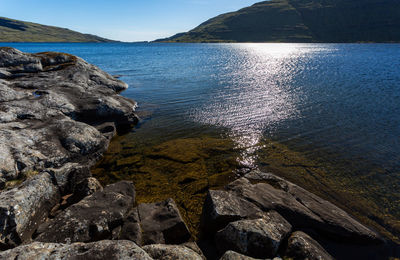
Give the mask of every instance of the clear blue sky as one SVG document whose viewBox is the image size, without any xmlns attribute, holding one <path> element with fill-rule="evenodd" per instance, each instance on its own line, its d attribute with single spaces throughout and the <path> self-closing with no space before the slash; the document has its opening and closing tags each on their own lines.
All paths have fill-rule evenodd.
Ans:
<svg viewBox="0 0 400 260">
<path fill-rule="evenodd" d="M 170 36 L 176 33 L 190 30 L 206 20 L 219 14 L 239 9 L 258 2 L 253 0 L 0 0 L 0 16 L 67 28 L 81 32 L 94 34 L 112 39 L 124 41 L 132 41 L 153 40 L 158 38 Z"/>
</svg>

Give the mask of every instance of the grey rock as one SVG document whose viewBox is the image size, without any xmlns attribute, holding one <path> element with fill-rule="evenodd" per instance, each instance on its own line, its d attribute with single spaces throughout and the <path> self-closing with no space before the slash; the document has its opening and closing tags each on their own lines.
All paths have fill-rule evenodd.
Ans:
<svg viewBox="0 0 400 260">
<path fill-rule="evenodd" d="M 143 245 L 142 236 L 142 229 L 141 229 L 139 216 L 137 207 L 136 209 L 135 207 L 128 215 L 124 220 L 123 223 L 122 228 L 119 235 L 118 234 L 118 239 L 120 239 L 129 240 L 134 242 L 139 245 Z"/>
<path fill-rule="evenodd" d="M 290 234 L 292 227 L 284 218 L 272 210 L 271 212 L 265 213 L 262 218 L 247 220 L 242 220 L 230 223 L 222 230 L 217 233 L 215 239 L 217 247 L 221 253 L 223 253 L 228 250 L 232 250 L 249 256 L 261 258 L 274 257 L 276 254 L 282 241 Z"/>
<path fill-rule="evenodd" d="M 52 176 L 53 176 L 56 183 L 59 188 L 62 195 L 72 194 L 70 193 L 78 192 L 78 184 L 83 182 L 91 177 L 90 169 L 86 165 L 82 165 L 78 163 L 65 163 L 62 167 L 58 168 L 47 168 L 46 171 Z"/>
<path fill-rule="evenodd" d="M 51 168 L 61 168 L 67 163 L 78 163 L 92 166 L 107 148 L 110 140 L 117 130 L 124 130 L 139 120 L 134 112 L 136 106 L 135 102 L 117 94 L 127 88 L 126 84 L 116 79 L 92 65 L 77 57 L 62 53 L 48 53 L 32 54 L 24 53 L 12 48 L 0 48 L 0 177 L 10 181 L 16 179 L 26 171 L 36 170 L 40 171 Z"/>
<path fill-rule="evenodd" d="M 146 203 L 138 205 L 138 210 L 142 232 L 143 244 L 178 244 L 186 242 L 190 239 L 191 236 L 189 231 L 179 212 L 178 207 L 172 199 L 165 200 L 167 201 L 156 203 Z"/>
<path fill-rule="evenodd" d="M 47 243 L 43 243 L 37 242 L 12 249 L 2 252 L 0 252 L 0 259 L 38 260 L 57 259 L 69 260 L 84 259 L 98 260 L 109 259 L 118 259 L 129 260 L 134 259 L 153 260 L 150 256 L 133 242 L 129 241 L 110 241 L 104 240 L 102 241 L 87 244 L 83 243 L 65 244 Z"/>
<path fill-rule="evenodd" d="M 237 196 L 234 193 L 220 190 L 209 190 L 203 207 L 202 220 L 202 229 L 210 235 L 214 235 L 215 232 L 225 227 L 228 223 L 248 217 L 256 214 L 262 211 L 253 204 L 244 199 Z"/>
<path fill-rule="evenodd" d="M 4 249 L 14 247 L 25 241 L 29 241 L 34 231 L 47 217 L 50 211 L 58 202 L 60 198 L 58 187 L 53 184 L 51 176 L 48 173 L 44 172 L 26 181 L 21 185 L 12 189 L 0 193 L 0 248 Z"/>
<path fill-rule="evenodd" d="M 162 260 L 203 260 L 204 258 L 200 255 L 190 248 L 182 245 L 168 245 L 158 244 L 155 244 L 151 245 L 143 246 L 143 250 L 147 252 L 152 258 Z"/>
<path fill-rule="evenodd" d="M 254 258 L 240 254 L 236 252 L 229 250 L 230 251 L 226 251 L 224 255 L 219 259 L 221 260 L 256 260 L 258 259 Z"/>
<path fill-rule="evenodd" d="M 244 178 L 239 179 L 228 185 L 228 189 L 237 195 L 255 204 L 264 211 L 275 210 L 291 223 L 295 228 L 309 228 L 317 230 L 321 233 L 340 240 L 346 240 L 355 243 L 378 243 L 382 242 L 382 238 L 375 232 L 369 229 L 357 221 L 344 211 L 331 203 L 283 179 L 268 173 L 254 172 Z M 257 180 L 259 183 L 253 184 L 248 180 Z"/>
<path fill-rule="evenodd" d="M 75 204 L 69 207 L 62 213 L 42 224 L 37 231 L 36 241 L 43 242 L 69 243 L 74 242 L 89 242 L 112 238 L 112 230 L 122 225 L 123 220 L 133 206 L 135 199 L 135 193 L 133 183 L 126 181 L 106 186 L 103 191 L 98 191 Z"/>
<path fill-rule="evenodd" d="M 95 178 L 91 177 L 89 177 L 80 182 L 77 183 L 73 192 L 69 198 L 68 196 L 67 203 L 69 205 L 74 204 L 78 202 L 84 198 L 95 193 L 95 192 L 103 190 L 103 188 L 99 181 Z"/>
<path fill-rule="evenodd" d="M 334 258 L 328 253 L 325 250 L 321 245 L 304 232 L 298 231 L 293 233 L 290 237 L 288 241 L 288 246 L 285 254 L 288 258 L 296 260 L 308 259 L 309 260 L 333 260 Z"/>
</svg>

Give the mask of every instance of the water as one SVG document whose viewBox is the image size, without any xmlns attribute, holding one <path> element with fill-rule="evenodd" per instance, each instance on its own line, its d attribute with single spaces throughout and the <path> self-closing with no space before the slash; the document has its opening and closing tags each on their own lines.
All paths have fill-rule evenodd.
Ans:
<svg viewBox="0 0 400 260">
<path fill-rule="evenodd" d="M 311 189 L 318 194 L 330 198 L 355 214 L 366 216 L 365 222 L 371 221 L 381 226 L 395 237 L 399 234 L 400 224 L 400 44 L 394 44 L 76 44 L 16 44 L 1 44 L 11 46 L 27 52 L 54 51 L 68 52 L 79 56 L 114 75 L 122 75 L 121 79 L 129 84 L 130 88 L 121 95 L 137 100 L 143 120 L 141 124 L 128 138 L 135 139 L 135 147 L 148 146 L 179 138 L 195 138 L 203 135 L 229 137 L 240 150 L 240 163 L 249 167 L 259 166 L 272 167 L 270 163 L 262 163 L 264 154 L 271 155 L 271 150 L 265 150 L 271 142 L 276 142 L 281 149 L 289 149 L 298 160 L 299 153 L 305 161 L 316 163 L 327 171 L 310 170 L 319 176 L 313 178 L 327 187 L 317 189 L 307 176 L 294 175 L 282 169 L 284 176 Z"/>
</svg>

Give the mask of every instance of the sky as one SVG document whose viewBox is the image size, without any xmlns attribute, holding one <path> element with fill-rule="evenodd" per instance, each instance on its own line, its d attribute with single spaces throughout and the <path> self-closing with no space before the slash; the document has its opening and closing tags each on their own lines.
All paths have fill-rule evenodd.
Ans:
<svg viewBox="0 0 400 260">
<path fill-rule="evenodd" d="M 244 0 L 66 0 L 0 0 L 0 16 L 14 19 L 67 28 L 84 33 L 89 33 L 115 40 L 126 41 L 148 41 L 171 36 L 179 32 L 185 32 L 205 21 L 220 14 L 240 9 L 260 1 Z"/>
</svg>

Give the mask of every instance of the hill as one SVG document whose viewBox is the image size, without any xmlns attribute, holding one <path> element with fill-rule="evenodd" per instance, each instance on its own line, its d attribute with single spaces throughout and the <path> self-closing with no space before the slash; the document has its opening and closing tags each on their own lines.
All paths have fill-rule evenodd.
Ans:
<svg viewBox="0 0 400 260">
<path fill-rule="evenodd" d="M 34 23 L 10 19 L 4 17 L 0 17 L 0 42 L 111 42 L 113 41 L 93 35 L 88 34 L 84 34 L 74 31 L 68 29 L 51 26 L 48 26 Z"/>
<path fill-rule="evenodd" d="M 272 0 L 258 3 L 238 11 L 220 15 L 205 22 L 187 33 L 181 33 L 169 38 L 157 40 L 167 42 L 400 42 L 400 1 L 396 0 Z"/>
</svg>

